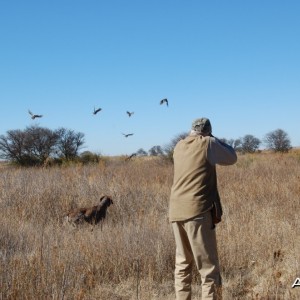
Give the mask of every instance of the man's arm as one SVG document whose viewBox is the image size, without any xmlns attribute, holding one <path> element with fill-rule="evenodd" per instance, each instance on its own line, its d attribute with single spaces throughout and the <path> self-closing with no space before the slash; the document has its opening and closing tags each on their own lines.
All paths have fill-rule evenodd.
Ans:
<svg viewBox="0 0 300 300">
<path fill-rule="evenodd" d="M 227 165 L 231 165 L 237 162 L 237 156 L 235 150 L 229 145 L 225 143 L 214 137 L 209 137 L 209 142 L 207 152 L 208 161 L 209 161 L 211 165 L 213 165 L 217 164 L 226 166 Z"/>
</svg>

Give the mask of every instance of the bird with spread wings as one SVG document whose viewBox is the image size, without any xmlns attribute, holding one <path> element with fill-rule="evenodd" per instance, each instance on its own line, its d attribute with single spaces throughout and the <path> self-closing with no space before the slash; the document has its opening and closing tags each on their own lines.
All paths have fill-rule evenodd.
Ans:
<svg viewBox="0 0 300 300">
<path fill-rule="evenodd" d="M 126 113 L 127 113 L 130 118 L 134 113 L 135 112 L 131 112 L 127 111 Z"/>
<path fill-rule="evenodd" d="M 166 103 L 167 107 L 168 106 L 168 102 L 167 98 L 165 98 L 160 101 L 160 105 L 161 105 L 165 103 Z"/>
<path fill-rule="evenodd" d="M 33 114 L 29 109 L 28 112 L 31 116 L 31 119 L 39 118 L 43 117 L 43 115 Z"/>
<path fill-rule="evenodd" d="M 103 110 L 101 108 L 95 109 L 95 106 L 94 109 L 93 114 L 96 115 L 99 111 Z"/>
<path fill-rule="evenodd" d="M 133 133 L 126 134 L 122 133 L 126 138 L 133 135 Z"/>
</svg>

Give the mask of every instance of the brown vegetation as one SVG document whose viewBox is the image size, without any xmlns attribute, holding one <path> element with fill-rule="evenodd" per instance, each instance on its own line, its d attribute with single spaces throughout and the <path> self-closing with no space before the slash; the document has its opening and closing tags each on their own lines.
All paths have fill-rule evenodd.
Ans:
<svg viewBox="0 0 300 300">
<path fill-rule="evenodd" d="M 0 175 L 0 271 L 0 299 L 100 299 L 125 300 L 174 299 L 173 277 L 175 246 L 168 218 L 168 201 L 172 178 L 172 165 L 158 160 L 144 160 L 137 158 L 129 162 L 123 160 L 101 161 L 96 165 L 71 165 L 66 167 L 38 168 L 0 168 Z M 298 152 L 289 154 L 262 154 L 240 156 L 236 165 L 224 168 L 218 166 L 218 183 L 224 211 L 223 221 L 216 226 L 223 283 L 223 300 L 244 299 L 299 299 L 300 289 L 290 287 L 300 274 L 299 252 L 300 248 L 300 236 L 297 231 L 300 227 L 299 208 L 300 180 L 300 156 Z M 88 207 L 97 202 L 99 195 L 108 195 L 115 201 L 108 213 L 102 232 L 98 226 L 92 232 L 86 227 L 73 228 L 64 224 L 60 213 L 72 207 Z M 194 299 L 199 299 L 199 275 L 194 271 Z"/>
</svg>

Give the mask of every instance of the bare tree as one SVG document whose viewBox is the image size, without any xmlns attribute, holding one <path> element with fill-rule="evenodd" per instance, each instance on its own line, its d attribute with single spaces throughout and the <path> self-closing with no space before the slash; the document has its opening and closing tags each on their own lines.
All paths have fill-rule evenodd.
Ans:
<svg viewBox="0 0 300 300">
<path fill-rule="evenodd" d="M 76 158 L 78 155 L 79 151 L 84 143 L 84 134 L 79 132 L 77 133 L 72 130 L 67 129 L 63 128 L 61 128 L 55 131 L 58 136 L 58 138 L 56 146 L 56 150 L 59 156 L 69 160 Z"/>
<path fill-rule="evenodd" d="M 15 162 L 21 165 L 42 165 L 44 162 L 51 154 L 55 145 L 57 137 L 54 132 L 49 129 L 36 126 L 29 126 L 24 131 L 20 130 L 12 130 L 8 131 L 6 136 L 2 135 L 0 138 L 0 156 L 10 161 Z"/>
<path fill-rule="evenodd" d="M 281 129 L 276 129 L 278 130 L 275 130 L 266 134 L 264 141 L 268 149 L 272 150 L 276 152 L 287 152 L 292 148 L 290 139 L 288 135 L 285 131 Z"/>
<path fill-rule="evenodd" d="M 138 149 L 136 153 L 137 153 L 138 156 L 147 156 L 148 155 L 146 151 L 142 148 L 141 148 L 139 149 Z"/>
<path fill-rule="evenodd" d="M 237 151 L 241 151 L 242 147 L 242 142 L 240 138 L 236 139 L 235 139 L 232 146 L 233 146 L 233 148 Z"/>
<path fill-rule="evenodd" d="M 183 132 L 179 134 L 178 134 L 172 138 L 172 140 L 165 146 L 164 147 L 165 156 L 168 160 L 173 161 L 173 152 L 176 145 L 180 140 L 186 138 L 188 136 L 188 132 Z"/>
<path fill-rule="evenodd" d="M 250 134 L 246 135 L 241 139 L 241 148 L 242 152 L 247 153 L 253 153 L 257 151 L 261 142 L 259 139 Z"/>
<path fill-rule="evenodd" d="M 1 135 L 0 138 L 0 157 L 7 160 L 21 164 L 23 162 L 25 155 L 26 134 L 23 131 L 19 130 L 9 130 L 6 135 Z"/>
<path fill-rule="evenodd" d="M 28 127 L 24 130 L 9 130 L 6 135 L 0 135 L 0 157 L 23 166 L 30 165 L 43 165 L 46 160 L 52 157 L 58 156 L 62 158 L 71 159 L 77 157 L 80 148 L 84 142 L 82 133 L 76 133 L 73 131 L 62 128 L 55 131 L 35 125 Z"/>
<path fill-rule="evenodd" d="M 26 128 L 25 132 L 26 136 L 25 151 L 29 154 L 32 159 L 36 161 L 37 164 L 43 164 L 48 157 L 53 153 L 58 137 L 57 133 L 47 128 L 43 128 L 38 126 L 31 126 Z"/>
<path fill-rule="evenodd" d="M 229 145 L 233 147 L 234 143 L 235 140 L 233 139 L 219 138 L 220 141 Z"/>
<path fill-rule="evenodd" d="M 148 152 L 150 156 L 156 156 L 163 155 L 163 151 L 161 147 L 162 146 L 157 145 L 152 147 L 151 147 Z"/>
<path fill-rule="evenodd" d="M 240 138 L 236 139 L 232 139 L 220 138 L 219 140 L 231 146 L 237 151 L 241 151 L 242 149 L 242 142 Z"/>
</svg>

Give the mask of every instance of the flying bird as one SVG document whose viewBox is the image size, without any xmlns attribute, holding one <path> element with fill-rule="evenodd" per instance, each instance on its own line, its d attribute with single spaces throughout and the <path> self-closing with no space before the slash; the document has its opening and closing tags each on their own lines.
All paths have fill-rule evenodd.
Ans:
<svg viewBox="0 0 300 300">
<path fill-rule="evenodd" d="M 93 114 L 96 115 L 99 111 L 103 110 L 101 108 L 95 109 L 94 107 L 94 111 Z"/>
<path fill-rule="evenodd" d="M 29 109 L 28 111 L 31 116 L 31 119 L 39 118 L 43 117 L 43 115 L 33 114 Z"/>
<path fill-rule="evenodd" d="M 122 133 L 126 138 L 133 135 L 133 133 L 127 134 Z"/>
<path fill-rule="evenodd" d="M 165 102 L 168 107 L 168 101 L 166 97 L 164 100 L 163 98 L 160 102 L 160 105 L 164 104 Z"/>
<path fill-rule="evenodd" d="M 127 113 L 130 118 L 133 113 L 134 115 L 134 112 L 130 112 L 129 111 L 125 112 Z"/>
</svg>

